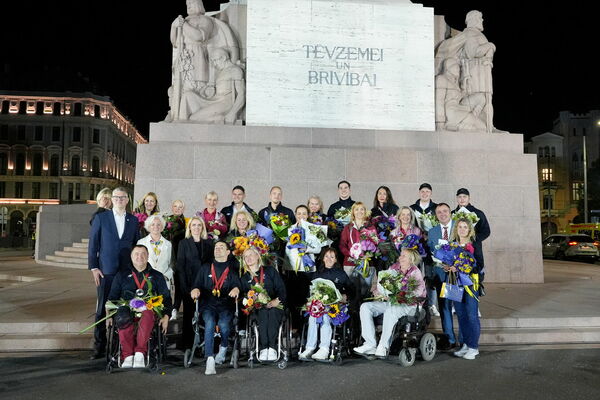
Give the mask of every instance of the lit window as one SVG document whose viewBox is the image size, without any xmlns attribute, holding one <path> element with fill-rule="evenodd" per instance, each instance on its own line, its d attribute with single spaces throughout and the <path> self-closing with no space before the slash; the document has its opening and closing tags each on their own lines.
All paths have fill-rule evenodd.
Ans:
<svg viewBox="0 0 600 400">
<path fill-rule="evenodd" d="M 542 180 L 545 181 L 552 181 L 553 179 L 553 170 L 550 168 L 543 168 L 542 171 Z"/>
</svg>

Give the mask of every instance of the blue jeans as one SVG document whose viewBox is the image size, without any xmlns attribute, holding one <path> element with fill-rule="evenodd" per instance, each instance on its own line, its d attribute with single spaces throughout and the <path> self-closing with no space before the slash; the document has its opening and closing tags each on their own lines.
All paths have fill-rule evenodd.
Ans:
<svg viewBox="0 0 600 400">
<path fill-rule="evenodd" d="M 320 327 L 320 342 L 319 347 L 329 350 L 332 336 L 332 330 L 331 319 L 326 313 L 323 317 L 322 324 L 319 326 L 316 321 L 316 318 L 312 317 L 313 316 L 309 317 L 309 325 L 307 331 L 306 349 L 314 349 L 317 347 L 318 333 L 317 331 Z"/>
<path fill-rule="evenodd" d="M 442 297 L 438 297 L 438 303 L 443 332 L 447 337 L 450 344 L 456 344 L 456 339 L 454 333 L 453 327 L 452 304 L 453 302 Z M 435 278 L 440 288 L 442 283 L 446 281 L 448 275 L 443 269 L 438 267 L 434 267 Z M 439 296 L 440 292 L 438 290 L 437 295 Z"/>
<path fill-rule="evenodd" d="M 478 301 L 465 292 L 463 298 L 462 302 L 449 302 L 454 304 L 455 310 L 457 315 L 459 326 L 463 341 L 469 348 L 478 349 L 480 333 L 480 321 L 478 315 Z"/>
<path fill-rule="evenodd" d="M 202 318 L 204 322 L 205 332 L 204 342 L 205 346 L 205 353 L 206 357 L 214 356 L 214 338 L 215 328 L 218 323 L 220 329 L 221 339 L 221 347 L 227 347 L 233 315 L 231 311 L 227 309 L 218 312 L 213 309 L 207 309 L 202 312 Z"/>
</svg>

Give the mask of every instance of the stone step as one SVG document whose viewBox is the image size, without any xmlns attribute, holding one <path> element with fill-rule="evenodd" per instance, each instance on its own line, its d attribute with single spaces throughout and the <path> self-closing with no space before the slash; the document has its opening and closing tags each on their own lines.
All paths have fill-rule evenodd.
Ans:
<svg viewBox="0 0 600 400">
<path fill-rule="evenodd" d="M 492 329 L 546 329 L 577 328 L 596 328 L 600 329 L 600 317 L 594 316 L 595 317 L 554 317 L 544 318 L 522 317 L 492 318 L 488 318 L 482 317 L 480 320 L 481 330 Z M 429 326 L 432 329 L 441 329 L 441 321 L 439 317 L 433 317 Z M 454 326 L 457 330 L 458 322 L 454 316 Z"/>
<path fill-rule="evenodd" d="M 65 257 L 59 256 L 47 255 L 45 260 L 56 262 L 75 264 L 79 264 L 87 266 L 87 262 L 88 262 L 87 258 L 71 257 Z"/>
<path fill-rule="evenodd" d="M 87 269 L 87 264 L 79 264 L 62 262 L 58 262 L 46 260 L 36 260 L 36 263 L 44 265 L 67 268 L 82 269 Z"/>
<path fill-rule="evenodd" d="M 55 334 L 26 335 L 20 334 L 4 334 L 0 335 L 0 352 L 34 351 L 53 350 L 91 350 L 93 347 L 93 334 L 73 334 L 69 333 Z"/>
<path fill-rule="evenodd" d="M 87 248 L 73 247 L 65 247 L 63 250 L 63 251 L 68 252 L 83 253 L 87 254 L 88 250 Z"/>
<path fill-rule="evenodd" d="M 75 242 L 74 244 L 73 242 L 73 247 L 78 248 L 82 248 L 87 249 L 88 247 L 88 243 L 79 243 Z"/>
<path fill-rule="evenodd" d="M 37 334 L 64 334 L 68 333 L 72 334 L 79 333 L 93 322 L 86 323 L 88 322 L 13 322 L 11 323 L 0 323 L 0 335 L 9 334 L 30 334 L 34 332 Z M 92 329 L 86 332 L 87 334 L 94 331 Z"/>
<path fill-rule="evenodd" d="M 89 243 L 89 239 L 87 238 L 85 238 L 80 241 L 83 243 L 87 243 L 85 244 Z"/>
<path fill-rule="evenodd" d="M 88 256 L 87 252 L 80 252 L 60 251 L 55 251 L 55 256 L 74 258 L 76 258 L 87 259 Z"/>
<path fill-rule="evenodd" d="M 555 329 L 532 329 L 514 328 L 512 329 L 500 329 L 482 330 L 480 338 L 480 343 L 484 345 L 532 344 L 582 343 L 600 343 L 600 328 L 575 328 L 571 329 L 567 328 Z"/>
</svg>

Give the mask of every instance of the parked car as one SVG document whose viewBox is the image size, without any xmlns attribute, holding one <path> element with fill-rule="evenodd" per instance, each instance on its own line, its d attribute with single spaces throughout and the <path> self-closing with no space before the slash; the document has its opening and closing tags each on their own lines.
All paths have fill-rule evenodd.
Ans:
<svg viewBox="0 0 600 400">
<path fill-rule="evenodd" d="M 554 234 L 549 236 L 543 241 L 542 246 L 543 256 L 557 259 L 576 258 L 584 259 L 589 262 L 594 263 L 599 257 L 599 250 L 600 242 L 594 240 L 589 235 L 577 234 Z"/>
</svg>

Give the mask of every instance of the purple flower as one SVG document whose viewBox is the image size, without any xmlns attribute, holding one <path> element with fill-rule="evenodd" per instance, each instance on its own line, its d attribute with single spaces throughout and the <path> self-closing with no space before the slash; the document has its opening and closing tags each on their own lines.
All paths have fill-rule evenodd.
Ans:
<svg viewBox="0 0 600 400">
<path fill-rule="evenodd" d="M 137 298 L 135 298 L 131 300 L 129 306 L 133 309 L 137 309 L 141 308 L 145 306 L 145 302 L 141 299 Z"/>
<path fill-rule="evenodd" d="M 366 252 L 374 252 L 376 249 L 376 247 L 374 243 L 370 241 L 366 240 L 363 240 L 359 243 L 361 243 L 362 250 Z"/>
</svg>

